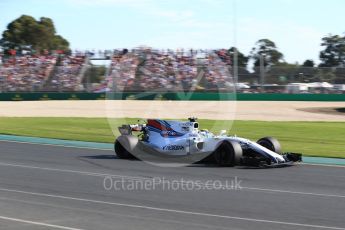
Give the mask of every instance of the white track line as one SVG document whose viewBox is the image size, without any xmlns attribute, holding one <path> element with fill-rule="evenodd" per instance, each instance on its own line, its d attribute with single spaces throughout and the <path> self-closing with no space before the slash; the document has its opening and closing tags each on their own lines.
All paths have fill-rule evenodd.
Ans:
<svg viewBox="0 0 345 230">
<path fill-rule="evenodd" d="M 135 180 L 144 180 L 153 179 L 151 178 L 143 177 L 139 177 L 122 175 L 110 174 L 100 173 L 81 171 L 75 170 L 61 169 L 55 168 L 41 167 L 28 165 L 14 164 L 0 162 L 0 165 L 5 166 L 16 167 L 32 169 L 36 169 L 43 170 L 59 172 L 68 173 L 72 173 L 84 175 L 102 177 L 107 177 L 105 176 L 116 178 L 121 178 Z"/>
<path fill-rule="evenodd" d="M 243 221 L 256 222 L 274 224 L 286 225 L 300 227 L 305 227 L 321 229 L 345 230 L 345 228 L 329 226 L 317 225 L 306 224 L 290 222 L 279 221 L 262 219 L 249 218 L 233 216 L 220 215 L 208 213 L 188 211 L 173 209 L 153 207 L 154 206 L 148 206 L 131 204 L 112 202 L 108 202 L 104 201 L 73 197 L 57 195 L 42 193 L 30 192 L 10 189 L 0 188 L 0 191 L 4 191 L 16 193 L 26 194 L 35 196 L 48 197 L 54 198 L 71 200 L 91 203 L 102 204 L 132 208 L 143 209 L 155 211 L 182 214 L 201 216 L 236 220 Z"/>
<path fill-rule="evenodd" d="M 303 192 L 295 191 L 285 190 L 273 189 L 269 189 L 253 187 L 240 187 L 243 189 L 259 191 L 271 192 L 282 193 L 296 194 L 303 195 L 319 196 L 326 197 L 343 198 L 345 198 L 345 195 L 326 194 L 320 193 Z"/>
<path fill-rule="evenodd" d="M 5 220 L 16 222 L 18 222 L 28 224 L 42 226 L 56 229 L 71 230 L 84 230 L 79 228 L 74 228 L 58 225 L 49 224 L 41 222 L 25 220 L 21 219 L 8 217 L 4 216 L 0 216 L 0 219 Z"/>
<path fill-rule="evenodd" d="M 345 168 L 345 165 L 339 165 L 325 164 L 319 163 L 321 164 L 313 163 L 306 163 L 302 162 L 298 164 L 304 165 L 317 166 L 330 167 Z"/>
<path fill-rule="evenodd" d="M 72 170 L 62 169 L 43 167 L 33 166 L 27 165 L 13 164 L 0 162 L 0 165 L 4 166 L 15 167 L 43 170 L 59 172 L 68 173 L 73 173 L 83 175 L 101 177 L 108 177 L 125 179 L 130 180 L 153 180 L 154 178 L 143 177 L 137 176 L 131 176 L 115 174 L 110 174 L 98 173 L 82 171 Z M 345 198 L 345 195 L 330 194 L 318 193 L 307 192 L 295 191 L 285 190 L 275 189 L 263 188 L 251 187 L 247 187 L 241 186 L 241 190 L 248 190 L 265 192 L 282 193 L 292 194 L 303 195 L 318 196 L 322 197 Z M 203 183 L 196 183 L 196 185 L 200 185 L 205 187 L 209 187 L 209 186 Z M 227 187 L 223 186 L 221 187 L 227 189 L 225 188 Z"/>
</svg>

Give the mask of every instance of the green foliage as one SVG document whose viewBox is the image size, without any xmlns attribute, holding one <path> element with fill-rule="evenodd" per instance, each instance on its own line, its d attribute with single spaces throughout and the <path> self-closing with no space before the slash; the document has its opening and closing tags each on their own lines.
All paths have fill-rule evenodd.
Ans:
<svg viewBox="0 0 345 230">
<path fill-rule="evenodd" d="M 322 51 L 321 51 L 319 56 L 321 61 L 320 67 L 335 67 L 344 66 L 345 64 L 345 36 L 334 35 L 330 35 L 323 38 L 322 37 L 322 41 L 321 46 L 324 46 L 326 48 Z"/>
<path fill-rule="evenodd" d="M 248 62 L 249 58 L 242 53 L 236 48 L 235 47 L 231 47 L 228 51 L 228 53 L 231 57 L 232 59 L 232 61 L 235 53 L 236 50 L 237 52 L 237 59 L 238 59 L 237 63 L 239 67 L 246 67 Z M 235 63 L 234 62 L 234 61 L 231 62 Z"/>
<path fill-rule="evenodd" d="M 56 34 L 56 30 L 53 22 L 50 18 L 42 17 L 38 20 L 30 16 L 26 15 L 23 15 L 8 24 L 7 29 L 3 32 L 2 36 L 1 43 L 6 49 L 13 49 L 15 48 L 20 49 L 23 47 L 30 47 L 34 50 L 40 52 L 44 50 L 56 50 L 58 49 L 67 51 L 69 48 L 69 42 L 61 36 Z"/>
<path fill-rule="evenodd" d="M 304 67 L 314 67 L 315 65 L 314 61 L 310 59 L 307 59 L 307 61 L 306 59 L 302 65 Z"/>
<path fill-rule="evenodd" d="M 99 83 L 103 80 L 106 73 L 106 67 L 104 66 L 91 66 L 91 67 L 87 69 L 84 76 L 83 81 L 84 85 L 86 83 Z"/>
<path fill-rule="evenodd" d="M 284 81 L 294 82 L 295 81 L 301 81 L 301 79 L 299 79 L 299 74 L 301 69 L 300 67 L 302 66 L 295 64 L 291 64 L 284 62 L 275 65 L 267 69 L 266 76 L 266 82 L 273 83 L 282 83 L 280 79 L 284 79 Z M 285 83 L 287 82 L 282 82 Z"/>
<path fill-rule="evenodd" d="M 334 80 L 334 83 L 337 84 L 345 84 L 345 68 L 336 68 L 334 71 L 334 73 L 336 77 Z"/>
<path fill-rule="evenodd" d="M 282 83 L 279 79 L 282 75 L 286 79 L 285 83 L 290 82 L 322 82 L 339 83 L 339 84 L 345 80 L 344 75 L 345 77 L 345 68 L 324 68 L 310 67 L 303 65 L 284 63 L 280 63 L 268 69 L 265 74 L 266 76 L 266 81 L 270 83 Z"/>
<path fill-rule="evenodd" d="M 274 42 L 268 39 L 261 39 L 256 42 L 256 43 L 250 54 L 250 59 L 251 57 L 254 61 L 254 66 L 259 68 L 260 64 L 260 57 L 262 56 L 265 68 L 267 66 L 269 67 L 277 64 L 283 60 L 283 53 L 279 52 Z"/>
</svg>

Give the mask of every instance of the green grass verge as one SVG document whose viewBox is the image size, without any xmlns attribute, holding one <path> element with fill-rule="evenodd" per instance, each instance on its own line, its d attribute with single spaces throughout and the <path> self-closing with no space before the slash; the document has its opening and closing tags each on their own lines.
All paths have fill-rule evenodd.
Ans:
<svg viewBox="0 0 345 230">
<path fill-rule="evenodd" d="M 249 139 L 256 140 L 264 136 L 273 136 L 279 139 L 283 147 L 284 151 L 300 152 L 310 156 L 337 157 L 345 158 L 345 122 L 276 122 L 254 121 L 235 121 L 229 134 L 235 134 Z M 14 118 L 2 117 L 0 120 L 0 134 L 7 134 L 51 138 L 112 143 L 114 140 L 114 136 L 108 123 L 107 119 L 103 118 Z M 125 121 L 122 119 L 113 119 L 113 127 L 128 122 L 136 123 L 137 119 L 128 119 Z M 206 120 L 199 120 L 201 128 L 211 128 L 214 121 Z"/>
</svg>

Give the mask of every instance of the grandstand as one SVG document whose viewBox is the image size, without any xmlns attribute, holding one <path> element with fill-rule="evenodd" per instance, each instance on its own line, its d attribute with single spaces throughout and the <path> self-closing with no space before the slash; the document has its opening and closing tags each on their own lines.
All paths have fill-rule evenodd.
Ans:
<svg viewBox="0 0 345 230">
<path fill-rule="evenodd" d="M 78 55 L 76 56 L 69 56 L 59 57 L 56 65 L 50 77 L 46 83 L 44 88 L 40 89 L 43 91 L 59 91 L 57 92 L 66 91 L 83 91 L 84 88 L 81 83 L 83 78 L 83 74 L 85 73 L 89 59 L 85 56 Z"/>
<path fill-rule="evenodd" d="M 15 92 L 20 91 L 37 91 L 42 90 L 43 87 L 48 80 L 53 71 L 57 58 L 54 56 L 46 55 L 42 56 L 32 55 L 24 55 L 22 56 L 18 56 L 7 58 L 2 61 L 2 65 L 0 69 L 0 76 L 2 84 L 0 88 L 2 92 L 3 91 Z"/>
<path fill-rule="evenodd" d="M 114 90 L 125 91 L 187 91 L 191 90 L 200 91 L 223 91 L 236 86 L 237 91 L 245 93 L 256 93 L 260 92 L 275 93 L 345 93 L 345 82 L 341 79 L 345 79 L 345 68 L 287 67 L 272 67 L 265 69 L 264 73 L 257 69 L 250 71 L 245 68 L 238 68 L 238 75 L 239 83 L 234 83 L 232 63 L 232 58 L 225 49 L 213 50 L 155 50 L 149 47 L 140 47 L 131 50 L 123 49 L 94 52 L 75 52 L 71 54 L 45 54 L 37 55 L 28 53 L 20 55 L 3 57 L 0 63 L 0 92 L 102 92 Z M 100 65 L 102 65 L 105 71 L 87 71 Z M 265 80 L 261 79 L 264 74 Z"/>
<path fill-rule="evenodd" d="M 132 52 L 122 54 L 118 54 L 112 58 L 110 75 L 106 80 L 110 89 L 114 84 L 120 91 L 184 91 L 192 89 L 201 91 L 204 90 L 225 90 L 227 82 L 233 82 L 231 71 L 231 65 L 226 65 L 214 52 L 201 50 L 185 52 L 168 50 L 164 51 L 145 48 L 146 49 L 136 49 Z"/>
</svg>

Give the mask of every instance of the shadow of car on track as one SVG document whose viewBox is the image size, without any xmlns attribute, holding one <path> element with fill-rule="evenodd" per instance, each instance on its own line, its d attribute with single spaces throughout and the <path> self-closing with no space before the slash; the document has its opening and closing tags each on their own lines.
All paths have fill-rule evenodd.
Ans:
<svg viewBox="0 0 345 230">
<path fill-rule="evenodd" d="M 279 168 L 287 168 L 292 166 L 276 167 L 265 167 L 247 166 L 242 166 L 240 165 L 232 167 L 226 166 L 220 166 L 216 164 L 192 164 L 185 167 L 194 167 L 211 168 L 217 168 L 222 169 L 226 168 L 231 169 L 238 169 L 255 170 L 259 170 L 269 169 L 271 170 Z"/>
<path fill-rule="evenodd" d="M 88 156 L 81 156 L 82 158 L 93 159 L 110 159 L 108 160 L 113 159 L 121 159 L 119 158 L 115 155 L 90 155 Z"/>
<path fill-rule="evenodd" d="M 249 170 L 250 169 L 254 169 L 258 170 L 259 169 L 263 170 L 264 169 L 268 169 L 287 168 L 291 167 L 292 166 L 268 167 L 242 166 L 229 167 L 225 166 L 220 166 L 216 164 L 208 164 L 200 163 L 196 163 L 194 164 L 193 164 L 185 166 L 185 167 L 189 167 L 194 168 L 192 167 L 201 168 L 217 168 L 222 169 L 226 168 L 233 169 L 245 169 Z M 87 156 L 81 156 L 81 158 L 91 159 L 102 160 L 115 160 L 134 161 L 141 161 L 137 159 L 121 159 L 115 155 L 89 155 Z"/>
<path fill-rule="evenodd" d="M 137 159 L 122 159 L 115 155 L 116 154 L 111 154 L 109 155 L 95 155 L 81 156 L 81 158 L 93 159 L 106 160 L 120 160 L 133 161 L 137 161 Z"/>
</svg>

